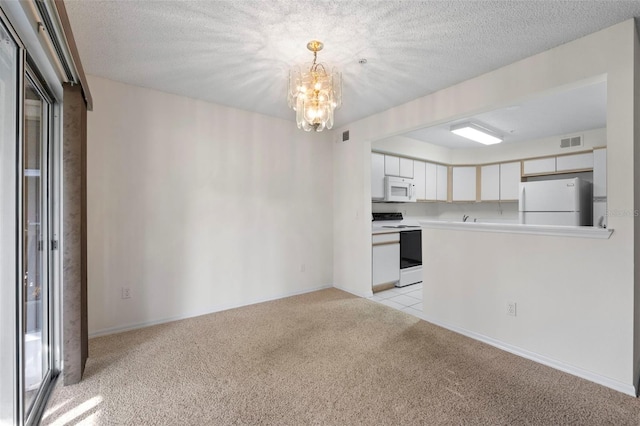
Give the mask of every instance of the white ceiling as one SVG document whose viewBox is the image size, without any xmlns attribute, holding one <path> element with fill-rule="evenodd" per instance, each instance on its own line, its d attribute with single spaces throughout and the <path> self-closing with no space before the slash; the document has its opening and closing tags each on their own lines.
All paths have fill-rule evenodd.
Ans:
<svg viewBox="0 0 640 426">
<path fill-rule="evenodd" d="M 291 65 L 312 60 L 305 43 L 317 38 L 326 44 L 318 59 L 342 69 L 344 81 L 344 106 L 336 112 L 336 127 L 398 105 L 607 27 L 640 14 L 640 1 L 317 1 L 274 0 L 194 1 L 64 0 L 86 73 L 118 81 L 292 120 L 295 114 L 286 105 L 287 72 Z M 357 62 L 362 58 L 368 59 L 364 66 Z"/>
<path fill-rule="evenodd" d="M 606 98 L 607 90 L 606 81 L 600 82 L 557 91 L 553 93 L 543 95 L 501 108 L 487 112 L 407 133 L 403 136 L 454 149 L 459 148 L 476 148 L 482 145 L 451 133 L 450 126 L 469 121 L 484 125 L 502 135 L 505 143 L 512 143 L 535 140 L 553 136 L 565 136 L 585 131 L 606 127 Z"/>
</svg>

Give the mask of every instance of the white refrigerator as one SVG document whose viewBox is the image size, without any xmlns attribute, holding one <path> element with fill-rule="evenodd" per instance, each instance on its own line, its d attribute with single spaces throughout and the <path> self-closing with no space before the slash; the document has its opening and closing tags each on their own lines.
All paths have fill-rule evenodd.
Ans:
<svg viewBox="0 0 640 426">
<path fill-rule="evenodd" d="M 578 178 L 546 180 L 520 183 L 519 194 L 519 216 L 521 224 L 575 226 L 587 226 L 592 225 L 592 194 L 591 183 Z"/>
</svg>

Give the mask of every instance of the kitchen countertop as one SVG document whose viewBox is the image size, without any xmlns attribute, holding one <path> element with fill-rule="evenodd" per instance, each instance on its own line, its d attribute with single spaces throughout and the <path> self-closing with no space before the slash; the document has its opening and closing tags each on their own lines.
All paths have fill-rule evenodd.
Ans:
<svg viewBox="0 0 640 426">
<path fill-rule="evenodd" d="M 372 235 L 391 233 L 404 232 L 402 231 L 420 230 L 421 228 L 419 223 L 415 220 L 404 220 L 402 221 L 378 221 L 372 222 Z M 388 228 L 385 226 L 396 226 L 399 225 L 406 225 L 412 227 L 400 228 Z"/>
<path fill-rule="evenodd" d="M 494 223 L 456 222 L 422 220 L 420 224 L 422 228 L 461 231 L 492 232 L 497 232 L 519 234 L 529 234 L 553 236 L 576 237 L 602 239 L 608 239 L 613 232 L 613 229 L 607 229 L 588 226 L 564 226 L 536 225 L 505 223 L 500 224 Z"/>
</svg>

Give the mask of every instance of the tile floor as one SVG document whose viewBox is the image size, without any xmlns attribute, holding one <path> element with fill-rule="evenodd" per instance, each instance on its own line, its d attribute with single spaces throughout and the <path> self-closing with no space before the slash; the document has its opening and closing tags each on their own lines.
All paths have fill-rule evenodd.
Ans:
<svg viewBox="0 0 640 426">
<path fill-rule="evenodd" d="M 400 288 L 394 288 L 376 293 L 371 297 L 369 299 L 413 315 L 422 319 L 423 308 L 422 303 L 422 283 L 415 284 Z"/>
</svg>

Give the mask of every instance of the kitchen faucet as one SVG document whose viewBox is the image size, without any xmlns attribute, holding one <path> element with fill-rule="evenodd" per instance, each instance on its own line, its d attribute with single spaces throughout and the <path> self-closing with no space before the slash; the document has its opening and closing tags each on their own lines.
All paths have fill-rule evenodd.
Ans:
<svg viewBox="0 0 640 426">
<path fill-rule="evenodd" d="M 463 215 L 463 222 L 466 222 L 469 217 L 468 215 Z"/>
</svg>

